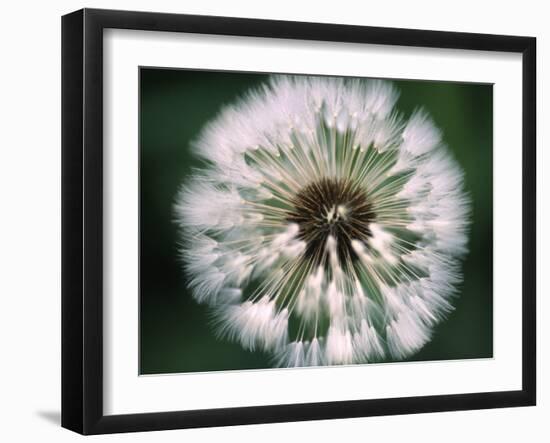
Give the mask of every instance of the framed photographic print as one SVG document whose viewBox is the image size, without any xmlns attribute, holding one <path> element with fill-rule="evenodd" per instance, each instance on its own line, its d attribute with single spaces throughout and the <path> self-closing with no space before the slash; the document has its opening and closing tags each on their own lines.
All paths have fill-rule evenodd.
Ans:
<svg viewBox="0 0 550 443">
<path fill-rule="evenodd" d="M 62 17 L 62 159 L 63 163 L 62 426 L 84 434 L 92 434 L 535 405 L 536 394 L 535 315 L 536 298 L 535 38 L 216 17 L 84 9 Z"/>
</svg>

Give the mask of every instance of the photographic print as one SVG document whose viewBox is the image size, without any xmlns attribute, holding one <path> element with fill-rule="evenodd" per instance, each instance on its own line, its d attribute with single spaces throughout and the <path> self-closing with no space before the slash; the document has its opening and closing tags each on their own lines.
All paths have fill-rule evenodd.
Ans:
<svg viewBox="0 0 550 443">
<path fill-rule="evenodd" d="M 528 406 L 536 405 L 536 39 L 532 37 L 146 12 L 82 9 L 62 17 L 62 426 L 83 435 Z"/>
<path fill-rule="evenodd" d="M 156 374 L 492 358 L 493 354 L 493 174 L 493 86 L 489 84 L 192 70 L 140 67 L 140 374 Z"/>
</svg>

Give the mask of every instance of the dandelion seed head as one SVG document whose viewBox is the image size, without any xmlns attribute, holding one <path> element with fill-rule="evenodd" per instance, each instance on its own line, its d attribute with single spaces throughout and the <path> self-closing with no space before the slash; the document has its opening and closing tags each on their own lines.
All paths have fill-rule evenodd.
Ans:
<svg viewBox="0 0 550 443">
<path fill-rule="evenodd" d="M 396 110 L 398 92 L 391 82 L 309 77 L 275 76 L 267 83 L 225 109 L 205 127 L 193 149 L 206 163 L 180 190 L 175 203 L 176 218 L 183 237 L 182 258 L 194 298 L 212 308 L 218 336 L 240 343 L 246 350 L 269 352 L 277 366 L 331 365 L 374 362 L 389 358 L 399 360 L 415 353 L 431 339 L 433 328 L 453 310 L 453 297 L 461 280 L 460 263 L 467 249 L 470 202 L 464 190 L 463 173 L 443 143 L 443 134 L 422 108 L 407 118 Z"/>
</svg>

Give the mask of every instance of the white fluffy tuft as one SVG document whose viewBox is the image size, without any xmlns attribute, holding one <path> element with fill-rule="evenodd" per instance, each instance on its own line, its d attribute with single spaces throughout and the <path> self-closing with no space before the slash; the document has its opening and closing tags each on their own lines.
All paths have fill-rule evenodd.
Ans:
<svg viewBox="0 0 550 443">
<path fill-rule="evenodd" d="M 188 280 L 196 301 L 213 307 L 219 335 L 241 344 L 246 350 L 271 352 L 278 366 L 314 366 L 359 363 L 403 359 L 415 353 L 431 338 L 433 328 L 452 311 L 457 284 L 461 281 L 460 260 L 466 254 L 471 201 L 464 191 L 464 174 L 443 143 L 443 134 L 424 110 L 415 111 L 408 119 L 395 110 L 399 94 L 391 82 L 340 78 L 275 76 L 265 85 L 249 92 L 243 99 L 225 108 L 205 128 L 194 144 L 194 151 L 206 164 L 179 192 L 174 206 L 176 221 L 181 230 L 181 252 Z M 288 221 L 297 195 L 308 186 L 326 178 L 349 181 L 366 195 L 376 219 L 369 224 L 369 235 L 358 238 L 356 230 L 347 232 L 350 252 L 342 255 L 341 242 L 331 234 L 312 251 L 298 223 Z M 348 216 L 346 205 L 326 208 L 325 217 L 331 223 Z M 322 226 L 321 219 L 311 221 L 312 226 Z"/>
</svg>

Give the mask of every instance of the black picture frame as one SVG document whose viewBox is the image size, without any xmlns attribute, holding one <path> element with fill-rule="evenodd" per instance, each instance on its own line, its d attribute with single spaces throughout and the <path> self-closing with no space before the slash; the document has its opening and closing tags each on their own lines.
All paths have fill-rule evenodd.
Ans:
<svg viewBox="0 0 550 443">
<path fill-rule="evenodd" d="M 95 434 L 309 420 L 536 405 L 536 124 L 536 38 L 357 26 L 140 12 L 83 9 L 64 16 L 62 20 L 62 426 L 83 434 Z M 522 350 L 522 390 L 476 393 L 265 406 L 118 415 L 105 415 L 103 411 L 103 298 L 103 87 L 103 31 L 108 28 L 307 40 L 508 52 L 522 54 L 523 77 L 522 118 L 523 187 Z"/>
</svg>

